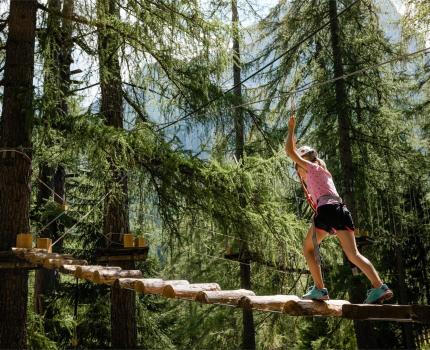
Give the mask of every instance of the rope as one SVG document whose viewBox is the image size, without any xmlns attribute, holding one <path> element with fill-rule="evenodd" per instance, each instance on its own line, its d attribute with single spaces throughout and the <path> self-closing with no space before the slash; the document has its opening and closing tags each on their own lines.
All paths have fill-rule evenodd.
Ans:
<svg viewBox="0 0 430 350">
<path fill-rule="evenodd" d="M 251 263 L 247 263 L 234 260 L 205 254 L 193 252 L 195 253 L 192 253 L 201 256 L 208 257 L 213 259 L 226 261 L 229 262 L 238 264 L 243 265 L 251 266 Z M 289 275 L 293 273 L 296 273 L 300 275 L 300 276 L 304 274 L 304 272 L 302 271 L 292 272 L 288 272 L 271 267 L 257 262 L 252 262 L 256 264 L 263 266 L 263 267 L 285 275 Z"/>
<path fill-rule="evenodd" d="M 106 193 L 90 210 L 84 215 L 72 226 L 68 229 L 66 229 L 64 233 L 57 240 L 52 243 L 52 247 L 56 244 L 61 240 L 73 229 L 78 225 L 87 217 L 93 212 L 95 208 L 113 192 L 114 188 L 112 186 L 111 190 Z M 126 176 L 126 174 L 125 174 L 119 179 L 118 183 L 122 181 Z"/>
<path fill-rule="evenodd" d="M 225 110 L 230 110 L 254 104 L 271 100 L 278 98 L 284 97 L 286 95 L 292 95 L 311 89 L 311 88 L 323 86 L 334 82 L 338 80 L 344 79 L 385 65 L 395 62 L 404 60 L 408 58 L 430 50 L 430 46 L 422 49 L 409 53 L 402 55 L 396 57 L 383 62 L 366 67 L 350 73 L 345 74 L 341 76 L 320 82 L 314 81 L 307 83 L 296 89 L 279 93 L 279 94 L 271 97 L 253 101 L 229 107 Z"/>
<path fill-rule="evenodd" d="M 180 118 L 175 121 L 169 123 L 157 129 L 158 132 L 184 120 L 195 114 L 227 94 L 264 70 L 268 67 L 272 65 L 280 59 L 289 53 L 298 48 L 302 44 L 314 36 L 330 24 L 330 20 L 329 20 L 308 35 L 298 43 L 294 45 L 290 48 L 285 51 L 277 57 L 241 81 L 234 85 L 229 89 L 222 93 L 221 95 L 214 98 L 203 104 L 199 107 Z M 356 0 L 346 7 L 336 15 L 336 19 L 341 16 L 346 12 L 361 0 Z"/>
<path fill-rule="evenodd" d="M 1 148 L 0 151 L 0 153 L 8 153 L 6 152 L 16 153 L 23 156 L 29 163 L 32 163 L 32 161 L 30 157 L 24 152 L 22 151 L 25 149 L 32 149 L 30 148 L 19 148 L 15 149 L 11 148 Z"/>
<path fill-rule="evenodd" d="M 42 180 L 38 177 L 35 179 L 39 182 L 52 192 L 54 196 L 55 196 L 59 199 L 60 199 L 62 203 L 65 203 L 65 199 L 58 194 L 55 190 L 48 185 Z"/>
</svg>

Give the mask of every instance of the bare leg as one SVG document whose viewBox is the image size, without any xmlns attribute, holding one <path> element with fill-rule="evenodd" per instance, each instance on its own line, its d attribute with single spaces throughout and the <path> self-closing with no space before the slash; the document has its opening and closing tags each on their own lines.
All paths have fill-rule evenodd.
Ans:
<svg viewBox="0 0 430 350">
<path fill-rule="evenodd" d="M 383 284 L 379 276 L 372 263 L 358 251 L 355 240 L 354 234 L 352 231 L 344 230 L 338 230 L 336 234 L 339 240 L 343 250 L 350 261 L 355 265 L 365 274 L 372 284 L 373 288 L 378 288 Z"/>
<path fill-rule="evenodd" d="M 317 264 L 314 253 L 314 247 L 312 239 L 313 231 L 313 223 L 308 231 L 307 235 L 304 241 L 303 247 L 303 251 L 307 264 L 316 287 L 320 289 L 324 288 L 324 284 L 321 271 L 321 267 Z M 328 234 L 327 232 L 320 230 L 315 231 L 317 235 L 317 239 L 318 245 Z"/>
</svg>

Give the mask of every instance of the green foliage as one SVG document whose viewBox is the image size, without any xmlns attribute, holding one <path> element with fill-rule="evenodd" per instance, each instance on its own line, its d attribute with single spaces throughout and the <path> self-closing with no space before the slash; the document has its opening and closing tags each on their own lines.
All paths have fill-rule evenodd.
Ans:
<svg viewBox="0 0 430 350">
<path fill-rule="evenodd" d="M 186 279 L 192 282 L 216 281 L 225 289 L 239 289 L 239 262 L 225 258 L 226 247 L 231 247 L 235 254 L 251 253 L 252 289 L 258 294 L 301 294 L 311 282 L 309 276 L 282 271 L 286 268 L 300 270 L 307 268 L 302 253 L 302 242 L 308 228 L 311 214 L 282 147 L 292 96 L 285 92 L 313 81 L 324 82 L 334 76 L 330 34 L 328 27 L 291 52 L 255 79 L 256 83 L 244 91 L 243 100 L 267 99 L 257 108 L 244 108 L 246 141 L 244 157 L 238 165 L 232 159 L 234 143 L 233 108 L 238 99 L 231 94 L 223 95 L 225 77 L 231 75 L 230 28 L 224 17 L 230 18 L 228 3 L 211 2 L 211 12 L 204 12 L 197 1 L 156 2 L 144 0 L 120 1 L 120 18 L 98 13 L 91 2 L 78 0 L 76 4 L 76 20 L 74 26 L 76 56 L 81 55 L 88 64 L 87 71 L 73 81 L 69 93 L 62 90 L 56 58 L 59 51 L 57 32 L 42 30 L 39 36 L 43 73 L 37 72 L 43 94 L 37 92 L 33 161 L 33 168 L 63 166 L 67 171 L 66 196 L 70 209 L 60 220 L 60 227 L 73 228 L 64 238 L 64 250 L 94 263 L 95 249 L 107 243 L 103 233 L 104 197 L 109 190 L 109 200 L 114 201 L 122 196 L 122 188 L 114 181 L 120 172 L 127 172 L 131 230 L 146 238 L 150 246 L 150 258 L 137 266 L 149 277 Z M 350 122 L 358 227 L 369 232 L 374 241 L 365 251 L 383 277 L 395 290 L 395 301 L 401 302 L 399 290 L 406 291 L 407 302 L 428 304 L 430 298 L 428 258 L 430 240 L 429 211 L 429 68 L 423 59 L 411 61 L 419 67 L 412 74 L 409 66 L 400 64 L 380 66 L 346 78 L 348 115 Z M 240 310 L 163 299 L 151 296 L 140 296 L 137 302 L 139 345 L 149 349 L 236 349 L 241 347 L 242 316 Z M 47 299 L 56 314 L 52 319 L 29 312 L 29 348 L 105 348 L 110 346 L 109 290 L 88 283 L 80 284 L 77 318 L 73 309 L 76 293 L 75 281 L 63 280 L 59 289 Z M 309 319 L 254 312 L 258 348 L 356 348 L 353 324 L 349 321 L 317 318 Z M 251 72 L 294 45 L 327 19 L 327 0 L 314 1 L 280 1 L 257 27 L 264 35 L 251 43 L 252 49 L 265 46 L 252 62 L 242 64 L 245 71 Z M 391 44 L 380 28 L 379 11 L 373 0 L 358 3 L 339 20 L 343 62 L 346 74 L 378 64 L 401 53 L 408 43 Z M 300 142 L 315 145 L 326 162 L 337 184 L 342 184 L 334 86 L 324 83 L 296 94 Z M 97 33 L 112 35 L 111 53 L 118 54 L 124 79 L 131 83 L 126 89 L 123 83 L 125 129 L 106 126 L 97 95 L 92 103 L 78 91 L 99 78 L 93 67 L 97 62 Z M 332 298 L 347 299 L 346 287 L 351 280 L 349 267 L 344 264 L 340 247 L 336 239 L 327 239 L 321 246 L 324 275 Z M 35 232 L 61 213 L 52 199 L 41 205 L 37 201 L 37 187 L 33 181 L 32 227 Z M 198 128 L 206 138 L 197 150 L 186 151 L 180 140 L 180 129 L 187 125 L 193 136 Z M 392 340 L 391 347 L 403 347 L 402 328 L 393 324 L 375 324 L 377 328 Z M 158 125 L 184 116 L 216 98 L 220 99 L 191 116 L 178 127 L 160 131 Z M 415 22 L 428 23 L 428 4 L 416 1 Z M 108 66 L 99 79 L 111 78 L 114 72 Z M 55 25 L 56 21 L 43 17 L 40 23 Z M 59 101 L 67 101 L 68 111 L 59 109 Z M 198 157 L 199 152 L 207 149 L 208 157 Z M 409 26 L 408 30 L 416 34 L 417 27 Z"/>
</svg>

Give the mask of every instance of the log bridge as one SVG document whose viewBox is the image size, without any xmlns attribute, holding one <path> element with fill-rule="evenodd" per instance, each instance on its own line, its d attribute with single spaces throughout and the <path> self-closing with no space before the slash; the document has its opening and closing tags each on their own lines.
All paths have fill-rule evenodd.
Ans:
<svg viewBox="0 0 430 350">
<path fill-rule="evenodd" d="M 382 305 L 352 304 L 344 300 L 314 301 L 301 299 L 294 295 L 276 295 L 258 296 L 253 291 L 244 289 L 232 290 L 222 290 L 218 283 L 191 283 L 186 280 L 166 280 L 155 278 L 143 278 L 141 270 L 123 270 L 119 267 L 96 265 L 88 265 L 87 261 L 76 259 L 70 255 L 50 253 L 46 250 L 38 249 L 12 248 L 12 252 L 1 252 L 0 257 L 0 268 L 39 268 L 54 269 L 66 274 L 98 284 L 115 285 L 147 295 L 151 294 L 173 299 L 180 299 L 198 302 L 204 304 L 213 304 L 259 311 L 280 313 L 293 316 L 310 316 L 339 317 L 357 320 L 378 320 L 402 322 L 412 322 L 430 324 L 430 305 Z"/>
</svg>

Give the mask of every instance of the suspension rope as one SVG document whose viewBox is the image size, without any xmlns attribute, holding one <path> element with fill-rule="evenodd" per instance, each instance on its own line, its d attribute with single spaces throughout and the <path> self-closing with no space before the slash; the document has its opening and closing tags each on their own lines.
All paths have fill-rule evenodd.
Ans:
<svg viewBox="0 0 430 350">
<path fill-rule="evenodd" d="M 64 233 L 55 241 L 52 243 L 52 247 L 53 246 L 63 239 L 66 235 L 70 232 L 78 225 L 95 210 L 96 207 L 112 193 L 115 188 L 113 187 L 95 204 L 85 215 L 84 215 L 72 226 L 68 229 L 66 229 Z M 117 183 L 120 183 L 125 178 L 127 174 L 124 174 L 119 180 Z"/>
<path fill-rule="evenodd" d="M 317 87 L 323 86 L 337 81 L 343 79 L 377 68 L 391 63 L 404 60 L 416 55 L 429 51 L 430 47 L 425 47 L 425 48 L 409 53 L 403 54 L 390 59 L 383 62 L 366 67 L 360 69 L 350 73 L 347 73 L 341 76 L 333 78 L 320 82 L 316 81 L 316 80 L 305 84 L 297 88 L 298 89 L 283 92 L 279 92 L 279 94 L 269 98 L 265 98 L 248 102 L 241 104 L 229 107 L 225 110 L 231 110 L 262 102 L 268 101 L 279 98 L 283 97 L 286 95 L 294 95 L 312 88 Z"/>
<path fill-rule="evenodd" d="M 24 152 L 24 149 L 32 149 L 30 148 L 24 148 L 21 147 L 17 148 L 0 148 L 0 153 L 15 153 L 20 155 L 30 163 L 32 163 L 32 161 L 30 157 Z"/>
</svg>

